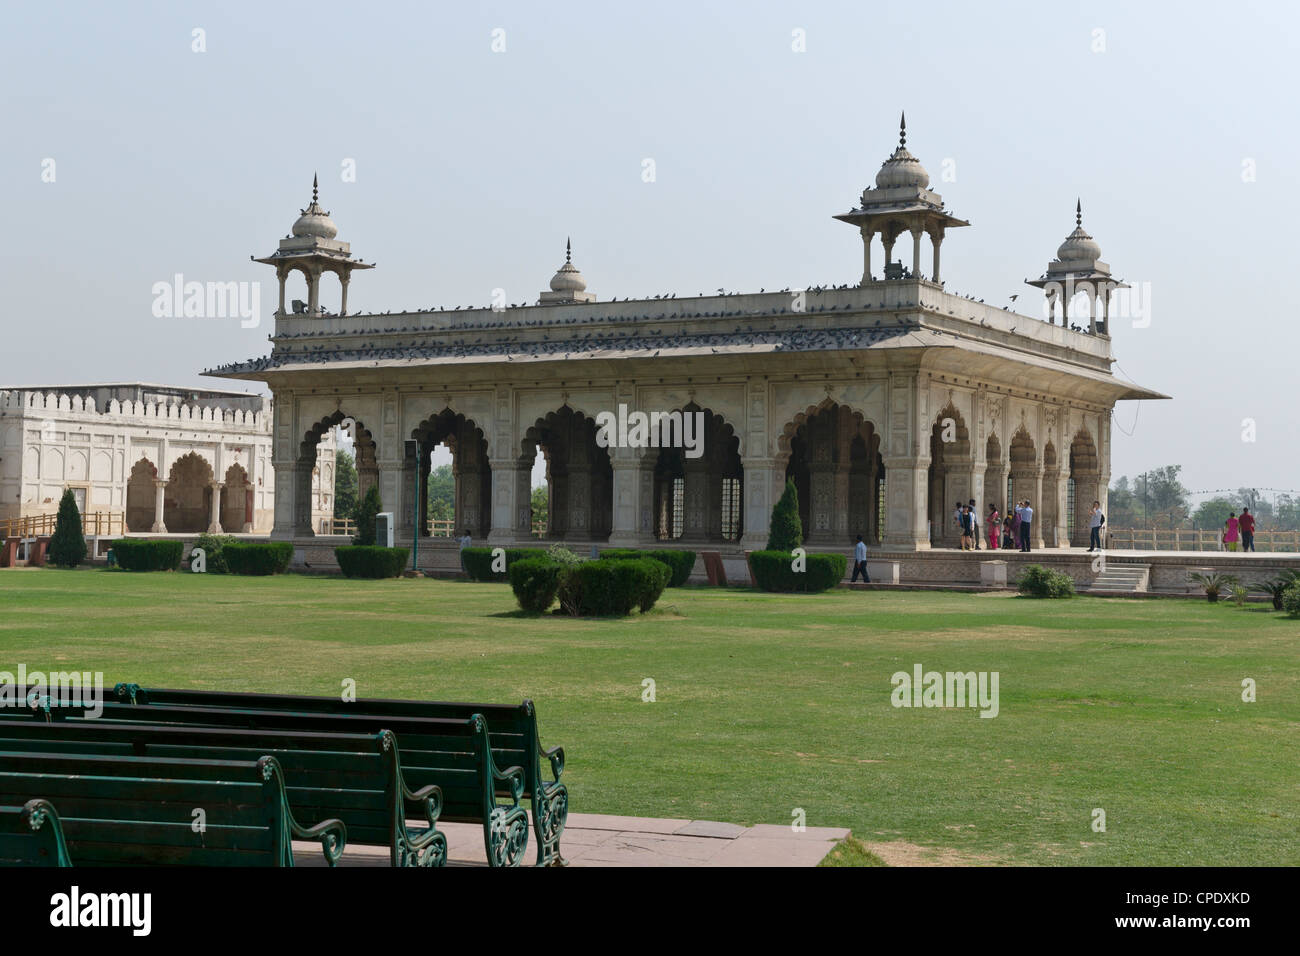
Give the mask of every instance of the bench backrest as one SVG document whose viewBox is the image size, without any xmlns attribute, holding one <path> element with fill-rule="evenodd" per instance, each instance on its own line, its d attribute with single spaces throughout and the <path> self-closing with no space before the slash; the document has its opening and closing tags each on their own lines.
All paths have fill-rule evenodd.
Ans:
<svg viewBox="0 0 1300 956">
<path fill-rule="evenodd" d="M 52 754 L 9 751 L 0 753 L 0 804 L 18 804 L 38 794 L 57 807 L 69 854 L 76 865 L 293 865 L 289 822 L 281 772 L 274 758 L 265 757 L 255 761 L 221 761 L 79 754 Z"/>
<path fill-rule="evenodd" d="M 435 783 L 441 788 L 443 797 L 442 819 L 479 821 L 491 811 L 494 793 L 508 791 L 493 784 L 495 763 L 489 750 L 486 722 L 478 715 L 463 719 L 405 718 L 355 714 L 299 713 L 286 710 L 262 710 L 238 707 L 193 707 L 154 704 L 146 706 L 105 702 L 102 715 L 94 720 L 83 718 L 78 708 L 59 708 L 51 712 L 51 718 L 89 723 L 126 722 L 192 727 L 242 728 L 255 730 L 372 733 L 388 730 L 394 734 L 401 749 L 401 760 L 407 784 L 413 791 Z M 15 712 L 15 718 L 29 722 L 44 721 L 44 715 L 34 712 Z M 522 771 L 515 772 L 522 792 Z M 0 732 L 6 718 L 0 712 Z"/>
<path fill-rule="evenodd" d="M 290 805 L 299 820 L 343 819 L 350 843 L 389 845 L 401 776 L 401 764 L 395 739 L 389 731 L 367 734 L 245 730 L 82 719 L 66 719 L 53 721 L 0 720 L 0 751 L 195 758 L 210 760 L 256 761 L 261 756 L 274 756 L 283 770 Z"/>
<path fill-rule="evenodd" d="M 539 759 L 537 718 L 534 704 L 530 699 L 514 705 L 364 698 L 349 702 L 337 697 L 165 689 L 122 683 L 113 688 L 117 702 L 141 705 L 172 705 L 264 710 L 285 710 L 302 713 L 466 720 L 478 713 L 486 719 L 491 747 L 497 764 L 503 767 L 518 766 L 528 769 L 536 768 Z M 525 782 L 525 797 L 532 797 L 527 784 L 533 779 L 530 773 Z"/>
</svg>

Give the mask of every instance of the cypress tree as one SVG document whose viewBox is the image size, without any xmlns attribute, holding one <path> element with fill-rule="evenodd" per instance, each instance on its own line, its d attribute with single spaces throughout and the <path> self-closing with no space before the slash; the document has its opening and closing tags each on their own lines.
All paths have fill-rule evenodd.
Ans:
<svg viewBox="0 0 1300 956">
<path fill-rule="evenodd" d="M 767 550 L 774 551 L 791 552 L 802 543 L 802 529 L 799 513 L 799 507 L 797 491 L 793 480 L 788 480 L 783 493 L 772 512 Z"/>
<path fill-rule="evenodd" d="M 383 510 L 379 490 L 377 484 L 371 486 L 363 497 L 358 501 L 354 515 L 356 527 L 356 533 L 353 539 L 353 544 L 361 546 L 372 546 L 376 544 L 376 517 Z"/>
<path fill-rule="evenodd" d="M 59 566 L 71 568 L 76 566 L 86 558 L 87 548 L 83 534 L 81 517 L 71 489 L 65 489 L 59 505 L 55 529 L 49 544 L 48 555 L 50 563 Z"/>
</svg>

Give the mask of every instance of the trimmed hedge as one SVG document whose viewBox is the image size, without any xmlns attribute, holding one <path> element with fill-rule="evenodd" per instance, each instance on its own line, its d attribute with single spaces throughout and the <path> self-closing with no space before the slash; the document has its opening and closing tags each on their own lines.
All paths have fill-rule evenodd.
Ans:
<svg viewBox="0 0 1300 956">
<path fill-rule="evenodd" d="M 173 571 L 179 569 L 184 551 L 184 543 L 178 540 L 132 539 L 116 539 L 111 545 L 118 566 L 128 571 Z"/>
<path fill-rule="evenodd" d="M 283 541 L 263 542 L 253 542 L 231 541 L 222 546 L 221 553 L 228 571 L 233 574 L 242 575 L 269 575 L 285 572 L 293 556 L 294 546 L 292 542 Z"/>
<path fill-rule="evenodd" d="M 685 550 L 648 550 L 626 549 L 608 549 L 600 552 L 600 559 L 648 558 L 659 561 L 667 565 L 670 571 L 669 587 L 680 587 L 685 584 L 693 570 L 696 562 L 696 552 Z"/>
<path fill-rule="evenodd" d="M 767 592 L 821 592 L 834 587 L 842 581 L 847 567 L 847 558 L 840 554 L 806 554 L 804 571 L 793 571 L 794 557 L 792 553 L 781 551 L 754 551 L 749 556 L 749 563 L 758 586 Z"/>
<path fill-rule="evenodd" d="M 670 576 L 669 567 L 658 560 L 616 558 L 609 560 L 591 560 L 567 569 L 561 575 L 558 595 L 563 611 L 578 616 L 625 616 L 637 607 L 644 613 L 652 607 L 666 586 Z"/>
<path fill-rule="evenodd" d="M 224 558 L 224 547 L 238 540 L 234 537 L 229 535 L 220 535 L 210 534 L 205 532 L 200 535 L 193 546 L 205 550 L 206 573 L 230 573 Z"/>
<path fill-rule="evenodd" d="M 389 548 L 373 545 L 355 545 L 335 548 L 336 559 L 343 574 L 350 578 L 367 578 L 372 579 L 397 577 L 409 562 L 410 548 Z"/>
<path fill-rule="evenodd" d="M 1025 567 L 1017 583 L 1019 592 L 1023 595 L 1038 598 L 1068 598 L 1074 596 L 1075 592 L 1073 579 L 1064 573 L 1048 569 L 1040 565 L 1032 564 Z"/>
<path fill-rule="evenodd" d="M 521 609 L 530 613 L 541 613 L 549 609 L 555 600 L 564 566 L 542 557 L 524 559 L 509 564 L 509 581 Z"/>
<path fill-rule="evenodd" d="M 508 580 L 509 569 L 515 562 L 533 558 L 546 557 L 547 551 L 541 548 L 505 548 L 506 570 L 502 572 L 493 572 L 491 567 L 493 559 L 492 554 L 494 549 L 485 547 L 470 547 L 461 550 L 461 555 L 466 572 L 470 580 L 484 582 L 504 582 Z"/>
</svg>

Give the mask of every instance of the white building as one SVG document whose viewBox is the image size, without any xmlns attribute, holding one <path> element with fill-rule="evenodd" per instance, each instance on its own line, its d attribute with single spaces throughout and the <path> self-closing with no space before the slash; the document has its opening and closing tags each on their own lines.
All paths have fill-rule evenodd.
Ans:
<svg viewBox="0 0 1300 956">
<path fill-rule="evenodd" d="M 71 488 L 83 516 L 99 515 L 104 532 L 169 533 L 269 533 L 273 524 L 275 480 L 271 464 L 271 399 L 249 393 L 137 383 L 0 388 L 0 522 L 55 513 L 65 488 Z M 311 501 L 314 526 L 333 513 L 334 447 L 332 434 L 316 455 Z"/>
</svg>

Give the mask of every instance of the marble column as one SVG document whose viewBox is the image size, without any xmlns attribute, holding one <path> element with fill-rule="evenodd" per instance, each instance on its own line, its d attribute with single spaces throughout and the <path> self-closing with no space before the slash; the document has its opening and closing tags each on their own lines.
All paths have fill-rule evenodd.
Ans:
<svg viewBox="0 0 1300 956">
<path fill-rule="evenodd" d="M 221 514 L 222 493 L 225 486 L 224 482 L 214 481 L 209 484 L 211 491 L 210 521 L 207 533 L 214 534 L 223 534 L 220 518 Z"/>
<path fill-rule="evenodd" d="M 168 533 L 164 521 L 164 511 L 165 491 L 168 481 L 161 479 L 154 479 L 155 491 L 155 519 L 150 531 L 154 533 Z"/>
</svg>

